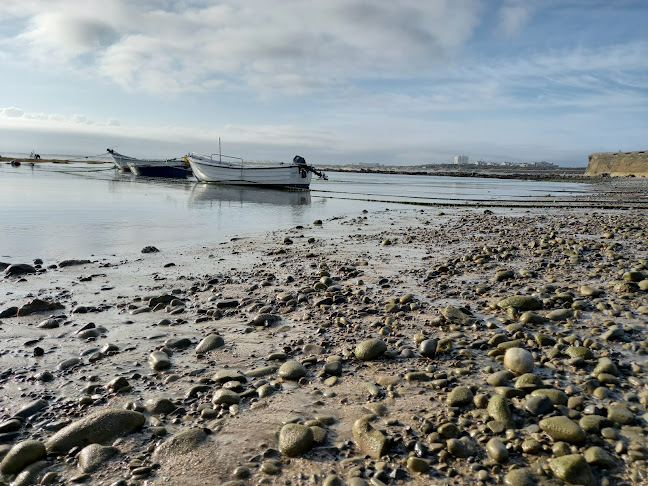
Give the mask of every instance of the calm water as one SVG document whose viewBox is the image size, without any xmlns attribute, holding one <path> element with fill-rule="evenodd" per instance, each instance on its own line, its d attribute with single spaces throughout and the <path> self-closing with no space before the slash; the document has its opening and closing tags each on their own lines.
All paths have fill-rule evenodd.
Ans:
<svg viewBox="0 0 648 486">
<path fill-rule="evenodd" d="M 4 261 L 30 261 L 37 257 L 49 261 L 66 258 L 84 258 L 137 253 L 143 246 L 154 245 L 161 249 L 190 244 L 211 244 L 248 233 L 312 224 L 313 220 L 341 216 L 358 216 L 363 209 L 404 208 L 403 203 L 471 203 L 493 201 L 529 201 L 589 193 L 587 184 L 444 177 L 329 173 L 329 181 L 313 180 L 310 192 L 288 192 L 265 189 L 205 185 L 190 179 L 184 181 L 136 178 L 129 174 L 119 173 L 107 165 L 61 164 L 46 163 L 33 167 L 24 164 L 17 168 L 0 164 L 0 258 Z M 433 215 L 439 208 L 420 206 Z"/>
</svg>

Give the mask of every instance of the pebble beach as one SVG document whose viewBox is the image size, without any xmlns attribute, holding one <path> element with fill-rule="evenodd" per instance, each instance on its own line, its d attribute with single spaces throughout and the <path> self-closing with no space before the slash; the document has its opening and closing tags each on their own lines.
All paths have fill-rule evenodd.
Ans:
<svg viewBox="0 0 648 486">
<path fill-rule="evenodd" d="M 157 248 L 154 241 L 137 256 L 81 257 L 60 261 L 8 261 L 0 263 L 0 484 L 201 485 L 496 485 L 639 485 L 648 483 L 648 357 L 648 213 L 627 201 L 647 198 L 644 180 L 616 187 L 603 207 L 483 208 L 428 207 L 367 211 L 284 230 L 244 236 L 211 246 Z"/>
</svg>

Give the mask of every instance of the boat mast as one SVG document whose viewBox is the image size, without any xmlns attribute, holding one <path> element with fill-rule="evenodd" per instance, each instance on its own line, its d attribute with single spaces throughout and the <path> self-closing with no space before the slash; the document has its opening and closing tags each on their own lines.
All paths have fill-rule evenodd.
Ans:
<svg viewBox="0 0 648 486">
<path fill-rule="evenodd" d="M 219 162 L 222 162 L 221 147 L 221 140 L 219 136 Z"/>
</svg>

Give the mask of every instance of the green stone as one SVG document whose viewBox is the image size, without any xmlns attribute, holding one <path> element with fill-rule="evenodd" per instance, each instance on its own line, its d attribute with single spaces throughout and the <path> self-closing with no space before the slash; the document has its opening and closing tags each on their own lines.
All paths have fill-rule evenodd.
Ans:
<svg viewBox="0 0 648 486">
<path fill-rule="evenodd" d="M 549 465 L 555 476 L 569 483 L 587 486 L 594 486 L 596 483 L 589 465 L 583 456 L 579 454 L 570 454 L 553 459 L 550 461 Z"/>
<path fill-rule="evenodd" d="M 503 422 L 507 424 L 512 424 L 512 414 L 507 401 L 506 397 L 499 395 L 495 395 L 490 398 L 487 408 L 488 413 L 490 417 L 497 421 Z"/>
<path fill-rule="evenodd" d="M 501 350 L 505 351 L 511 348 L 523 348 L 524 344 L 521 340 L 512 340 L 508 341 L 505 341 L 498 344 L 497 348 Z"/>
<path fill-rule="evenodd" d="M 531 296 L 516 295 L 500 300 L 497 304 L 497 306 L 502 309 L 505 309 L 509 307 L 514 307 L 522 311 L 533 310 L 538 310 L 542 308 L 542 302 L 536 298 Z"/>
<path fill-rule="evenodd" d="M 46 448 L 43 442 L 36 440 L 25 440 L 15 445 L 11 448 L 3 459 L 0 465 L 0 471 L 5 474 L 15 474 L 19 472 L 29 465 L 37 461 L 46 455 Z"/>
<path fill-rule="evenodd" d="M 639 271 L 628 271 L 623 274 L 623 279 L 627 282 L 633 282 L 637 283 L 643 281 L 646 277 L 646 276 L 643 272 Z"/>
<path fill-rule="evenodd" d="M 596 367 L 594 368 L 593 373 L 594 376 L 604 373 L 619 377 L 619 373 L 617 367 L 611 359 L 606 357 L 601 357 Z"/>
<path fill-rule="evenodd" d="M 503 463 L 507 462 L 509 458 L 509 454 L 507 449 L 503 442 L 496 438 L 491 438 L 486 445 L 486 450 L 488 454 L 492 459 L 498 463 Z"/>
<path fill-rule="evenodd" d="M 443 353 L 450 352 L 453 348 L 453 342 L 454 340 L 450 338 L 443 338 L 438 341 L 437 348 L 436 352 L 440 354 Z"/>
<path fill-rule="evenodd" d="M 568 399 L 567 395 L 563 391 L 555 389 L 542 388 L 533 391 L 530 395 L 545 395 L 549 397 L 554 405 L 567 405 Z"/>
<path fill-rule="evenodd" d="M 594 359 L 592 351 L 588 348 L 581 346 L 569 346 L 565 351 L 566 354 L 572 358 Z"/>
<path fill-rule="evenodd" d="M 374 459 L 378 459 L 384 455 L 387 449 L 387 439 L 380 431 L 373 428 L 366 419 L 360 419 L 356 420 L 353 426 L 353 435 L 355 440 L 363 454 L 368 455 Z"/>
<path fill-rule="evenodd" d="M 525 311 L 520 317 L 520 321 L 524 323 L 533 324 L 541 324 L 545 322 L 545 318 L 542 316 L 531 311 Z"/>
<path fill-rule="evenodd" d="M 550 436 L 555 441 L 562 441 L 570 443 L 580 443 L 586 440 L 586 434 L 580 426 L 565 416 L 557 416 L 544 419 L 539 422 L 540 428 Z"/>
<path fill-rule="evenodd" d="M 449 406 L 454 407 L 460 407 L 472 404 L 474 396 L 472 392 L 469 387 L 463 386 L 458 386 L 451 390 L 447 398 L 447 402 Z"/>
<path fill-rule="evenodd" d="M 558 309 L 548 313 L 546 317 L 550 320 L 556 322 L 560 322 L 565 321 L 573 317 L 574 314 L 572 309 Z"/>
<path fill-rule="evenodd" d="M 538 483 L 535 476 L 530 469 L 524 468 L 516 468 L 507 473 L 504 479 L 504 486 L 534 486 Z"/>
<path fill-rule="evenodd" d="M 607 418 L 613 422 L 622 425 L 628 425 L 634 421 L 634 414 L 630 410 L 623 406 L 619 405 L 608 405 L 607 410 L 608 411 Z"/>
<path fill-rule="evenodd" d="M 465 310 L 461 308 L 453 306 L 447 306 L 441 310 L 442 315 L 449 321 L 458 324 L 466 325 L 472 323 L 475 318 Z"/>
<path fill-rule="evenodd" d="M 610 426 L 612 423 L 608 418 L 598 415 L 585 415 L 579 420 L 579 424 L 583 430 L 587 433 L 598 434 L 602 428 Z"/>
<path fill-rule="evenodd" d="M 356 346 L 355 350 L 355 354 L 356 358 L 363 361 L 367 361 L 375 359 L 382 355 L 387 349 L 385 342 L 379 339 L 374 338 L 363 341 Z"/>
<path fill-rule="evenodd" d="M 521 390 L 526 390 L 531 391 L 543 387 L 544 385 L 541 379 L 536 375 L 532 373 L 527 373 L 520 376 L 515 382 L 515 388 Z"/>
<path fill-rule="evenodd" d="M 539 333 L 534 335 L 535 340 L 538 345 L 543 347 L 548 346 L 552 346 L 556 344 L 556 340 L 553 338 L 544 334 Z"/>
<path fill-rule="evenodd" d="M 290 457 L 298 455 L 310 449 L 314 442 L 314 436 L 311 427 L 301 424 L 291 423 L 283 426 L 279 435 L 279 447 L 282 453 Z"/>
<path fill-rule="evenodd" d="M 407 466 L 410 471 L 417 473 L 426 473 L 429 469 L 430 465 L 429 462 L 424 459 L 418 457 L 410 456 L 407 461 Z"/>
<path fill-rule="evenodd" d="M 603 293 L 603 290 L 589 286 L 584 285 L 586 286 L 583 286 L 579 287 L 579 291 L 583 296 L 590 297 L 597 297 Z"/>
<path fill-rule="evenodd" d="M 616 464 L 615 458 L 603 449 L 603 448 L 596 446 L 594 446 L 587 449 L 584 453 L 584 457 L 587 463 L 601 468 L 606 469 L 614 467 Z"/>
<path fill-rule="evenodd" d="M 289 360 L 282 364 L 278 371 L 279 377 L 285 380 L 295 381 L 307 374 L 307 370 L 302 364 L 297 361 L 293 360 Z"/>
<path fill-rule="evenodd" d="M 487 378 L 487 383 L 495 387 L 500 386 L 507 386 L 514 375 L 511 371 L 507 370 L 503 370 L 490 374 Z"/>
</svg>

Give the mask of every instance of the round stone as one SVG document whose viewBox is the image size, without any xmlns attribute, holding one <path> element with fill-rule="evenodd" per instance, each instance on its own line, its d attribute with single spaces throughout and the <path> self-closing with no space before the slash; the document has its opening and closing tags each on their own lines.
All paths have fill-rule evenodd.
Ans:
<svg viewBox="0 0 648 486">
<path fill-rule="evenodd" d="M 531 373 L 527 373 L 520 376 L 516 381 L 514 385 L 516 389 L 526 391 L 532 391 L 536 389 L 544 387 L 542 380 L 536 375 Z"/>
<path fill-rule="evenodd" d="M 526 468 L 518 468 L 510 471 L 504 478 L 504 486 L 535 486 L 537 483 L 536 478 L 530 470 Z"/>
<path fill-rule="evenodd" d="M 597 446 L 594 446 L 587 449 L 584 453 L 584 457 L 587 463 L 601 468 L 606 469 L 614 467 L 616 464 L 615 458 L 602 448 Z"/>
<path fill-rule="evenodd" d="M 419 346 L 419 353 L 424 357 L 431 358 L 435 358 L 438 341 L 435 339 L 426 339 L 421 342 Z"/>
<path fill-rule="evenodd" d="M 579 443 L 585 441 L 586 437 L 586 434 L 580 426 L 565 416 L 558 416 L 541 420 L 539 423 L 540 428 L 550 436 L 555 441 L 562 441 L 570 443 Z"/>
<path fill-rule="evenodd" d="M 584 457 L 579 454 L 570 454 L 550 460 L 549 465 L 555 476 L 571 484 L 576 484 L 588 486 L 596 484 L 590 467 Z"/>
<path fill-rule="evenodd" d="M 532 296 L 516 295 L 500 300 L 497 304 L 498 307 L 504 309 L 509 307 L 513 307 L 518 309 L 522 311 L 533 310 L 538 310 L 542 308 L 542 304 L 539 300 Z"/>
<path fill-rule="evenodd" d="M 618 424 L 623 425 L 628 425 L 634 421 L 634 414 L 630 410 L 623 406 L 617 405 L 609 405 L 607 408 L 607 418 L 611 421 Z"/>
<path fill-rule="evenodd" d="M 447 402 L 449 406 L 456 407 L 460 407 L 472 404 L 474 396 L 472 392 L 468 387 L 464 386 L 458 386 L 453 389 L 449 394 L 447 398 Z"/>
<path fill-rule="evenodd" d="M 229 404 L 227 405 L 238 404 L 240 401 L 240 395 L 233 391 L 224 388 L 216 391 L 213 396 L 212 401 L 213 404 Z"/>
<path fill-rule="evenodd" d="M 430 468 L 429 462 L 424 459 L 414 456 L 410 456 L 407 461 L 407 465 L 408 469 L 416 473 L 426 473 Z"/>
<path fill-rule="evenodd" d="M 282 364 L 278 371 L 279 377 L 285 380 L 295 381 L 307 374 L 307 370 L 302 364 L 297 361 L 293 360 L 289 360 Z"/>
<path fill-rule="evenodd" d="M 195 352 L 198 354 L 203 354 L 214 349 L 224 346 L 224 340 L 222 336 L 216 333 L 212 333 L 203 338 L 197 346 L 196 345 Z"/>
<path fill-rule="evenodd" d="M 511 348 L 506 351 L 504 358 L 504 364 L 508 369 L 517 374 L 530 373 L 534 367 L 534 359 L 532 354 L 528 351 L 522 348 Z"/>
<path fill-rule="evenodd" d="M 540 394 L 541 395 L 533 395 L 528 398 L 525 402 L 524 408 L 530 413 L 535 416 L 542 415 L 547 413 L 553 410 L 554 406 L 549 396 Z"/>
<path fill-rule="evenodd" d="M 507 449 L 503 442 L 496 438 L 491 438 L 486 445 L 486 450 L 491 458 L 498 463 L 503 463 L 507 462 L 509 458 L 509 454 Z"/>
<path fill-rule="evenodd" d="M 487 378 L 487 383 L 491 385 L 496 387 L 501 386 L 508 386 L 511 379 L 514 375 L 508 370 L 501 370 L 490 374 Z"/>
<path fill-rule="evenodd" d="M 489 416 L 495 420 L 503 423 L 508 424 L 512 423 L 512 414 L 507 401 L 506 397 L 499 395 L 495 395 L 490 398 L 488 404 L 487 409 Z"/>
<path fill-rule="evenodd" d="M 13 446 L 5 456 L 0 465 L 0 471 L 5 474 L 15 474 L 19 472 L 27 466 L 38 460 L 46 455 L 46 448 L 43 442 L 36 440 L 26 440 Z"/>
<path fill-rule="evenodd" d="M 312 447 L 314 440 L 313 432 L 310 427 L 300 424 L 291 424 L 283 425 L 279 435 L 279 447 L 282 453 L 288 456 L 295 456 L 307 451 Z"/>
<path fill-rule="evenodd" d="M 167 398 L 151 398 L 145 402 L 144 406 L 149 413 L 154 414 L 167 414 L 172 412 L 178 408 L 177 405 Z"/>
<path fill-rule="evenodd" d="M 532 396 L 541 395 L 547 396 L 551 400 L 554 405 L 561 405 L 565 406 L 568 402 L 568 397 L 563 391 L 555 389 L 543 388 L 535 390 L 531 393 Z"/>
<path fill-rule="evenodd" d="M 372 360 L 382 355 L 387 349 L 385 342 L 379 339 L 374 338 L 363 341 L 356 346 L 355 351 L 355 355 L 357 359 L 364 361 Z"/>
</svg>

